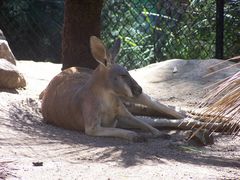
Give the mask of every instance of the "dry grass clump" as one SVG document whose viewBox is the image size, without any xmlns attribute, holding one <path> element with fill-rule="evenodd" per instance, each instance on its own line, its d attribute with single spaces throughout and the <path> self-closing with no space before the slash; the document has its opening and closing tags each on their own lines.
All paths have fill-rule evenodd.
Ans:
<svg viewBox="0 0 240 180">
<path fill-rule="evenodd" d="M 219 131 L 226 132 L 230 134 L 237 135 L 240 130 L 240 71 L 224 80 L 209 92 L 205 99 L 203 103 L 202 103 L 197 107 L 201 110 L 195 115 L 201 120 L 207 122 L 206 124 L 201 126 L 196 132 L 196 134 L 199 130 L 208 126 L 209 128 L 209 124 L 218 124 L 218 126 L 212 126 L 211 131 Z"/>
</svg>

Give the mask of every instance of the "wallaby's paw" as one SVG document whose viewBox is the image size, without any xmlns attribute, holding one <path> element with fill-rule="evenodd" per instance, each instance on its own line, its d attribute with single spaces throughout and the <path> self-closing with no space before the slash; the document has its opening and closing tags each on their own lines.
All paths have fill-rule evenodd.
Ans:
<svg viewBox="0 0 240 180">
<path fill-rule="evenodd" d="M 129 137 L 131 137 L 128 139 L 132 142 L 146 142 L 147 140 L 147 138 L 141 135 L 134 132 L 132 133 L 131 133 Z"/>
<path fill-rule="evenodd" d="M 147 142 L 147 138 L 143 136 L 139 135 L 132 140 L 134 142 Z"/>
<path fill-rule="evenodd" d="M 151 133 L 153 133 L 153 137 L 156 138 L 169 139 L 171 138 L 171 136 L 165 133 L 160 132 L 160 131 L 156 129 Z"/>
<path fill-rule="evenodd" d="M 171 135 L 163 133 L 157 137 L 160 138 L 168 140 L 171 139 Z"/>
<path fill-rule="evenodd" d="M 171 135 L 163 133 L 161 133 L 157 135 L 153 135 L 153 138 L 158 138 L 167 139 L 165 140 L 171 139 Z"/>
<path fill-rule="evenodd" d="M 154 128 L 151 130 L 151 134 L 152 133 L 154 137 L 158 137 L 163 134 L 158 130 L 159 129 Z"/>
</svg>

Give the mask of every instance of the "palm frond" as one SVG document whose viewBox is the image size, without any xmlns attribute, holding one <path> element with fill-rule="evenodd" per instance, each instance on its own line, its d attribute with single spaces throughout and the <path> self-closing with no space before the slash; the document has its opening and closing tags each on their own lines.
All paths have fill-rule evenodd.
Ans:
<svg viewBox="0 0 240 180">
<path fill-rule="evenodd" d="M 197 130 L 193 135 L 193 136 L 200 130 L 208 126 L 212 123 L 218 123 L 220 127 L 213 127 L 209 129 L 214 132 L 218 129 L 221 129 L 221 131 L 226 132 L 233 135 L 237 135 L 240 130 L 240 71 L 231 76 L 227 78 L 210 91 L 202 103 L 199 104 L 198 109 L 198 113 L 195 113 L 195 117 L 202 121 L 207 122 Z"/>
</svg>

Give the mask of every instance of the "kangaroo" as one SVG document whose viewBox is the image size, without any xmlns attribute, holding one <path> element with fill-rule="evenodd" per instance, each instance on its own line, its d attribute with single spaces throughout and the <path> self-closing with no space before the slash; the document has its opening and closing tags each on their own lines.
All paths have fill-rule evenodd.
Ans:
<svg viewBox="0 0 240 180">
<path fill-rule="evenodd" d="M 44 92 L 42 100 L 42 113 L 46 122 L 65 128 L 84 132 L 88 135 L 95 136 L 115 137 L 125 139 L 131 141 L 141 141 L 145 139 L 142 136 L 132 130 L 122 129 L 116 126 L 122 123 L 127 126 L 139 128 L 145 131 L 151 132 L 153 136 L 157 137 L 162 135 L 160 131 L 148 124 L 139 120 L 131 114 L 125 106 L 123 101 L 133 102 L 150 106 L 152 108 L 159 109 L 158 104 L 152 102 L 150 98 L 142 92 L 142 88 L 138 84 L 130 75 L 125 68 L 115 63 L 117 55 L 120 49 L 121 41 L 117 40 L 111 49 L 107 50 L 101 40 L 94 36 L 90 36 L 90 47 L 92 55 L 99 64 L 97 68 L 93 71 L 86 68 L 73 67 L 65 70 L 53 78 Z M 183 117 L 176 113 L 176 117 L 178 118 Z"/>
</svg>

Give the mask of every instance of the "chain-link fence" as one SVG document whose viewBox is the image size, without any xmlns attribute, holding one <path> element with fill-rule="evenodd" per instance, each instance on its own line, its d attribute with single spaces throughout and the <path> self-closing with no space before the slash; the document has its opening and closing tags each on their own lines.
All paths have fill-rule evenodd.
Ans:
<svg viewBox="0 0 240 180">
<path fill-rule="evenodd" d="M 121 0 L 105 0 L 102 12 L 102 37 L 109 46 L 115 38 L 121 38 L 123 43 L 119 59 L 120 63 L 130 68 L 135 68 L 144 66 L 148 64 L 173 58 L 194 59 L 203 59 L 215 57 L 216 47 L 216 0 L 131 0 L 127 1 Z M 63 16 L 64 0 L 30 0 L 26 1 L 10 0 L 5 2 L 0 11 L 0 28 L 4 31 L 17 58 L 21 59 L 50 60 L 54 62 L 59 62 L 60 58 L 61 42 L 61 35 L 63 20 Z M 236 0 L 225 0 L 224 11 L 224 58 L 235 56 L 240 54 L 240 2 Z"/>
<path fill-rule="evenodd" d="M 52 1 L 50 0 L 46 1 L 38 0 L 7 0 L 5 1 L 1 1 L 0 8 L 0 29 L 2 29 L 10 45 L 13 52 L 18 59 L 30 59 L 38 61 L 51 61 L 56 62 L 60 60 L 61 54 L 61 31 L 63 24 L 63 15 L 64 1 L 56 0 Z"/>
<path fill-rule="evenodd" d="M 113 0 L 111 1 L 106 1 L 102 15 L 104 32 L 103 30 L 102 34 L 105 40 L 111 39 L 118 36 L 124 41 L 120 59 L 122 63 L 129 67 L 139 67 L 147 64 L 172 58 L 195 59 L 201 59 L 212 58 L 215 56 L 216 26 L 216 0 L 205 0 L 199 1 L 195 0 L 191 1 L 187 0 L 134 0 L 130 1 L 118 0 Z M 240 13 L 240 2 L 234 1 L 226 1 L 225 6 L 225 54 L 224 52 L 225 57 L 229 57 L 240 54 L 239 46 L 240 38 L 240 30 L 239 15 L 233 13 Z M 232 44 L 233 49 L 229 49 Z"/>
</svg>

